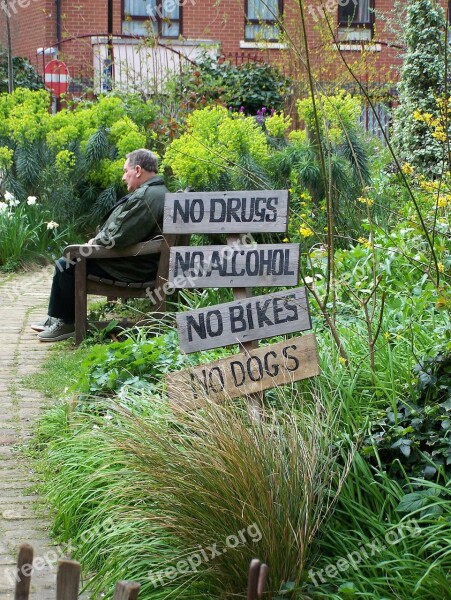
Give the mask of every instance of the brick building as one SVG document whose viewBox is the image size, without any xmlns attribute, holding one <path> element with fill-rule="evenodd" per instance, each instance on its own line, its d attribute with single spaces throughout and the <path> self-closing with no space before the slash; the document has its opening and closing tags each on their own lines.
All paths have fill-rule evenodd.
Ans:
<svg viewBox="0 0 451 600">
<path fill-rule="evenodd" d="M 0 44 L 6 45 L 5 19 L 9 19 L 14 55 L 26 56 L 42 73 L 44 64 L 56 55 L 68 64 L 74 91 L 84 83 L 93 83 L 97 91 L 109 89 L 113 82 L 132 87 L 158 85 L 164 72 L 177 70 L 185 59 L 195 60 L 201 50 L 222 54 L 236 63 L 253 60 L 268 61 L 278 65 L 288 74 L 295 75 L 299 81 L 305 81 L 305 52 L 302 41 L 300 12 L 297 0 L 0 0 Z M 311 62 L 317 80 L 325 82 L 349 80 L 343 59 L 351 64 L 360 80 L 389 84 L 396 79 L 396 69 L 401 63 L 402 43 L 391 25 L 395 22 L 394 0 L 310 0 L 304 3 L 307 36 Z M 289 43 L 278 27 L 277 20 L 279 16 L 283 18 L 288 35 L 294 43 Z"/>
</svg>

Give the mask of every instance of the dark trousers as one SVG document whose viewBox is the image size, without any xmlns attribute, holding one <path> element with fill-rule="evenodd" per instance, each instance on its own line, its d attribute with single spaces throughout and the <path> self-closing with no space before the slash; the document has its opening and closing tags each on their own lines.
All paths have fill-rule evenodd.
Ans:
<svg viewBox="0 0 451 600">
<path fill-rule="evenodd" d="M 57 261 L 53 278 L 49 302 L 48 313 L 49 316 L 61 319 L 68 324 L 73 324 L 75 320 L 75 266 L 67 262 L 65 258 L 61 258 Z M 92 259 L 87 262 L 87 269 L 88 273 L 100 277 L 112 279 L 107 273 Z"/>
</svg>

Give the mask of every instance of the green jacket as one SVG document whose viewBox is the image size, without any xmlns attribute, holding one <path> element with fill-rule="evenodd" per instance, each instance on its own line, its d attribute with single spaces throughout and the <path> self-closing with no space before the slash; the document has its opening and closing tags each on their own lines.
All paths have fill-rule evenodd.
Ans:
<svg viewBox="0 0 451 600">
<path fill-rule="evenodd" d="M 136 243 L 152 239 L 162 233 L 165 194 L 169 191 L 164 184 L 163 177 L 156 175 L 130 194 L 121 199 L 112 209 L 93 240 L 94 244 L 120 249 Z M 137 256 L 128 258 L 103 259 L 98 261 L 99 266 L 107 272 L 113 279 L 128 282 L 139 282 L 150 281 L 154 279 L 158 266 L 158 260 L 149 256 Z"/>
</svg>

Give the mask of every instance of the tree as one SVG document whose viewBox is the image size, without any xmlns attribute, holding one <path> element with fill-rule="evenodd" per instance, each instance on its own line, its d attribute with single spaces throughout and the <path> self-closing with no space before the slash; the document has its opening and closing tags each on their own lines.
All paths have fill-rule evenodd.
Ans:
<svg viewBox="0 0 451 600">
<path fill-rule="evenodd" d="M 437 0 L 412 0 L 407 7 L 406 36 L 407 49 L 402 69 L 399 90 L 399 107 L 395 114 L 394 129 L 394 141 L 401 159 L 416 168 L 419 172 L 432 176 L 441 173 L 443 168 L 444 148 L 431 123 L 440 120 L 439 99 L 443 97 L 445 80 L 445 18 L 443 10 Z"/>
</svg>

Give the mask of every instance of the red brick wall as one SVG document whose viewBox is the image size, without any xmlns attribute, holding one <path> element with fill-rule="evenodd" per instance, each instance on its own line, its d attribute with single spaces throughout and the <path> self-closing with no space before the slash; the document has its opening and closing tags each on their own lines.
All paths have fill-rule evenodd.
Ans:
<svg viewBox="0 0 451 600">
<path fill-rule="evenodd" d="M 181 0 L 183 7 L 183 37 L 192 40 L 220 40 L 225 55 L 232 55 L 237 62 L 258 56 L 263 60 L 279 63 L 287 73 L 297 73 L 300 78 L 306 77 L 303 62 L 305 52 L 299 39 L 300 23 L 299 8 L 295 0 L 284 0 L 284 12 L 288 30 L 301 49 L 298 53 L 276 50 L 240 49 L 240 41 L 244 40 L 244 0 Z M 88 69 L 92 66 L 91 46 L 89 34 L 107 33 L 107 10 L 108 4 L 106 0 L 62 0 L 62 39 L 67 40 L 74 36 L 88 36 L 75 42 L 63 40 L 60 57 L 65 60 L 73 71 Z M 29 57 L 35 63 L 36 48 L 56 44 L 56 17 L 55 0 L 7 0 L 11 7 L 11 24 L 15 54 Z M 320 4 L 320 0 L 305 0 L 304 4 L 307 23 L 308 41 L 315 76 L 321 80 L 344 78 L 346 71 L 341 62 L 337 51 L 332 49 L 330 34 L 322 39 L 318 29 L 321 19 L 315 19 L 319 13 L 314 11 Z M 402 50 L 393 47 L 393 34 L 386 30 L 384 23 L 376 18 L 374 42 L 381 44 L 381 51 L 364 53 L 347 51 L 343 53 L 345 59 L 355 66 L 361 79 L 386 78 L 389 69 L 400 64 Z M 113 0 L 114 13 L 113 28 L 115 33 L 121 34 L 122 0 Z M 337 10 L 337 0 L 324 0 L 336 32 Z M 376 10 L 385 14 L 393 8 L 394 0 L 376 0 Z M 0 27 L 0 40 L 5 46 L 5 27 Z M 5 19 L 3 12 L 0 19 Z M 447 1 L 441 0 L 444 6 Z"/>
<path fill-rule="evenodd" d="M 55 4 L 53 0 L 6 0 L 6 7 L 10 15 L 10 21 L 13 51 L 13 55 L 27 57 L 36 66 L 36 52 L 37 48 L 49 46 L 51 45 L 56 36 Z M 0 10 L 0 41 L 5 48 L 6 46 L 6 16 L 3 10 Z"/>
</svg>

